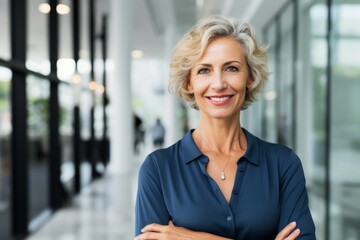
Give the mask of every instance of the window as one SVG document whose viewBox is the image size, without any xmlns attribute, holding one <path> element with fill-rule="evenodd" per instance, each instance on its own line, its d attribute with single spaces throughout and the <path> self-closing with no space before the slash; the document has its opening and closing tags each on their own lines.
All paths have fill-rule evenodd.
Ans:
<svg viewBox="0 0 360 240">
<path fill-rule="evenodd" d="M 0 0 L 0 6 L 1 4 L 0 13 L 0 34 L 1 32 L 0 39 L 0 58 L 7 60 L 11 58 L 10 47 L 10 15 L 8 10 L 10 9 L 9 2 L 9 0 Z"/>
<path fill-rule="evenodd" d="M 342 1 L 336 0 L 332 7 L 332 25 L 333 29 L 332 54 L 332 64 L 331 77 L 332 81 L 331 102 L 331 144 L 330 159 L 331 171 L 330 175 L 332 184 L 331 205 L 332 214 L 330 223 L 331 235 L 331 240 L 340 239 L 360 239 L 360 210 L 359 206 L 360 192 L 360 180 L 359 176 L 360 164 L 360 109 L 358 105 L 360 101 L 360 60 L 355 53 L 360 52 L 360 32 L 359 28 L 356 24 L 360 19 L 360 1 L 353 1 L 353 4 L 347 4 Z"/>
</svg>

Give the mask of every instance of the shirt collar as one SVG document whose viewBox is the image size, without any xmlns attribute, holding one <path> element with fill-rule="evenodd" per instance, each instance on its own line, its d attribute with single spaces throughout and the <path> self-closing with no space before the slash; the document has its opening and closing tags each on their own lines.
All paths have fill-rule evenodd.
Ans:
<svg viewBox="0 0 360 240">
<path fill-rule="evenodd" d="M 182 146 L 183 162 L 186 164 L 192 161 L 197 159 L 201 156 L 203 156 L 203 154 L 199 149 L 195 143 L 192 137 L 192 133 L 195 129 L 191 129 L 184 135 L 181 141 L 182 142 Z M 260 165 L 260 154 L 259 149 L 260 151 L 259 144 L 260 140 L 245 129 L 243 127 L 243 130 L 247 139 L 247 150 L 244 155 L 243 158 L 244 158 L 251 163 L 255 165 Z"/>
</svg>

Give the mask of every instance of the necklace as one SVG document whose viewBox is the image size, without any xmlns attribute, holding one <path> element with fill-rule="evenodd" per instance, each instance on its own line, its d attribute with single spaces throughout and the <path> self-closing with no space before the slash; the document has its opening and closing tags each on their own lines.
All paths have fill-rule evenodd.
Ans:
<svg viewBox="0 0 360 240">
<path fill-rule="evenodd" d="M 222 169 L 221 174 L 221 179 L 224 180 L 226 179 L 225 171 L 231 158 L 232 148 L 231 148 L 228 154 L 228 158 L 224 168 Z M 206 143 L 204 144 L 208 147 L 209 151 L 211 149 L 209 145 L 202 137 L 199 133 L 196 132 L 196 130 L 194 131 L 200 138 L 202 143 Z M 219 169 L 220 169 L 219 165 L 216 163 L 216 166 L 217 164 Z M 240 143 L 240 149 L 241 147 L 241 141 Z"/>
</svg>

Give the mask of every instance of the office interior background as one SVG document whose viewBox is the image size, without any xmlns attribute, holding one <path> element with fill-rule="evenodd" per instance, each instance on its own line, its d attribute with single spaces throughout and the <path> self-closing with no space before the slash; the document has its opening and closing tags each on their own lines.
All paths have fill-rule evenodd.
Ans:
<svg viewBox="0 0 360 240">
<path fill-rule="evenodd" d="M 176 42 L 199 18 L 212 14 L 221 14 L 239 18 L 255 27 L 260 42 L 270 44 L 268 60 L 271 75 L 263 95 L 257 102 L 242 114 L 244 127 L 263 139 L 284 144 L 294 149 L 302 160 L 306 176 L 311 209 L 317 230 L 317 238 L 323 240 L 360 240 L 360 68 L 360 0 L 251 0 L 133 0 L 0 0 L 0 234 L 0 239 L 22 239 L 43 226 L 49 219 L 86 186 L 110 172 L 114 174 L 125 174 L 134 164 L 134 138 L 133 115 L 140 116 L 147 131 L 159 116 L 167 128 L 166 145 L 169 145 L 181 137 L 185 129 L 194 127 L 198 117 L 196 112 L 167 92 L 168 66 L 172 50 Z"/>
</svg>

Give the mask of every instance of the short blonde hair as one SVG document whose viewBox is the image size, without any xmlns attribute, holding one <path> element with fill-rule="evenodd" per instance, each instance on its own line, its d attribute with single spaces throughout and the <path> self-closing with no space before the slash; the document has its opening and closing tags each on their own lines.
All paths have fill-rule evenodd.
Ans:
<svg viewBox="0 0 360 240">
<path fill-rule="evenodd" d="M 182 99 L 186 101 L 193 107 L 198 109 L 193 93 L 187 92 L 187 87 L 190 80 L 190 73 L 194 63 L 201 57 L 209 43 L 215 38 L 227 36 L 236 40 L 241 44 L 244 55 L 246 59 L 250 74 L 253 83 L 251 87 L 247 89 L 245 98 L 242 109 L 246 109 L 252 102 L 256 100 L 257 95 L 262 91 L 269 74 L 267 67 L 267 52 L 268 46 L 260 46 L 257 42 L 254 30 L 248 23 L 241 23 L 236 19 L 215 15 L 206 18 L 200 21 L 187 33 L 182 38 L 175 47 L 173 56 L 170 65 L 170 76 L 169 89 L 170 93 L 176 94 Z"/>
</svg>

